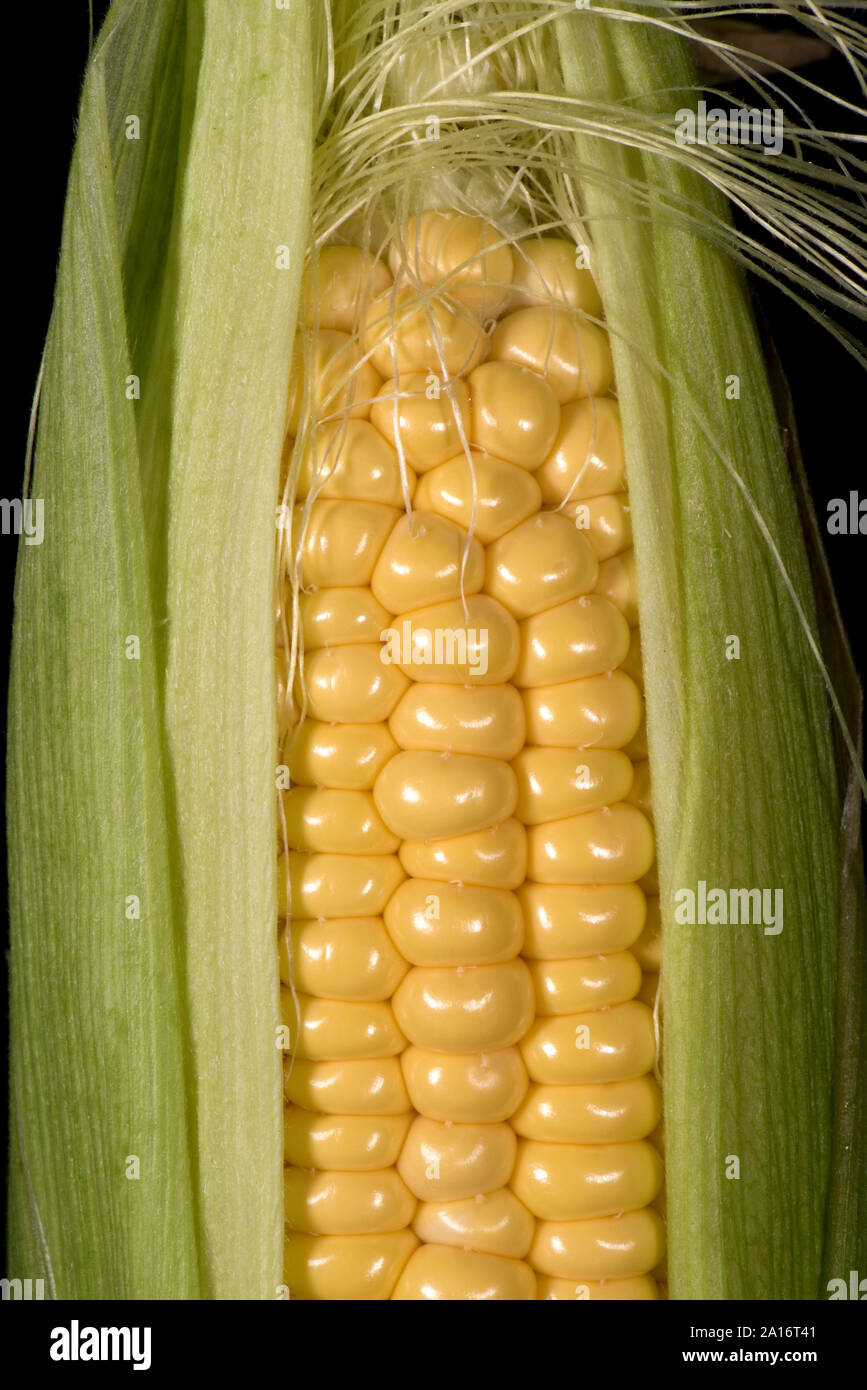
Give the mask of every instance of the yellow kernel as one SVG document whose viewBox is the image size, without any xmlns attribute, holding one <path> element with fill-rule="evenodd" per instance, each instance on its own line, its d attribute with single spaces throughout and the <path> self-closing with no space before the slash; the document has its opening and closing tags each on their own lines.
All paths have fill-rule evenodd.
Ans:
<svg viewBox="0 0 867 1390">
<path fill-rule="evenodd" d="M 528 876 L 537 882 L 562 884 L 581 883 L 625 883 L 637 881 L 649 870 L 654 858 L 654 842 L 652 829 L 646 817 L 630 804 L 623 802 L 616 805 L 527 828 Z"/>
<path fill-rule="evenodd" d="M 469 394 L 465 382 L 458 378 L 443 384 L 435 373 L 411 373 L 400 377 L 398 386 L 387 380 L 371 406 L 371 423 L 397 450 L 399 441 L 406 459 L 418 472 L 423 474 L 457 454 L 470 436 Z"/>
<path fill-rule="evenodd" d="M 397 744 L 402 747 L 460 754 L 471 753 L 509 761 L 523 748 L 525 734 L 524 708 L 519 694 L 512 685 L 476 686 L 435 685 L 414 682 L 397 705 L 389 720 L 389 728 Z"/>
<path fill-rule="evenodd" d="M 356 1115 L 328 1115 L 305 1110 L 293 1105 L 286 1108 L 284 1115 L 284 1161 L 304 1168 L 347 1171 L 367 1171 L 385 1168 L 395 1164 L 412 1120 L 411 1113 L 378 1116 Z"/>
<path fill-rule="evenodd" d="M 618 1216 L 571 1222 L 539 1222 L 527 1260 L 541 1273 L 579 1281 L 589 1280 L 634 1278 L 647 1274 L 657 1266 L 664 1251 L 664 1229 L 661 1219 L 653 1209 L 647 1207 Z"/>
<path fill-rule="evenodd" d="M 382 913 L 389 899 L 405 876 L 397 856 L 356 856 L 344 854 L 289 852 L 289 891 L 293 914 L 302 917 L 376 916 Z M 286 877 L 282 862 L 278 867 L 278 913 L 283 917 L 287 916 Z"/>
<path fill-rule="evenodd" d="M 408 680 L 397 666 L 382 662 L 382 648 L 379 643 L 348 644 L 312 651 L 306 657 L 303 670 L 296 679 L 296 700 L 302 704 L 302 694 L 306 694 L 308 712 L 317 720 L 360 723 L 376 723 L 387 719 L 408 686 Z"/>
<path fill-rule="evenodd" d="M 634 774 L 632 786 L 626 798 L 652 820 L 651 787 L 649 761 L 645 759 L 634 763 Z"/>
<path fill-rule="evenodd" d="M 433 1202 L 419 1204 L 413 1223 L 413 1230 L 425 1245 L 443 1245 L 520 1260 L 529 1250 L 534 1228 L 533 1217 L 508 1187 L 497 1191 L 454 1202 Z"/>
<path fill-rule="evenodd" d="M 513 308 L 560 301 L 571 309 L 582 311 L 592 317 L 601 317 L 602 305 L 592 276 L 589 270 L 577 264 L 577 248 L 573 242 L 554 236 L 522 240 L 514 249 L 514 288 L 510 303 Z"/>
<path fill-rule="evenodd" d="M 534 998 L 532 982 L 526 962 L 516 959 L 505 963 L 466 967 L 413 967 L 396 990 L 392 1003 L 395 1016 L 402 1031 L 412 1045 L 444 1053 L 462 1053 L 494 1051 L 512 1046 L 523 1036 L 534 1017 Z"/>
<path fill-rule="evenodd" d="M 319 425 L 312 433 L 302 453 L 296 488 L 297 499 L 304 499 L 312 493 L 317 497 L 366 502 L 375 502 L 397 507 L 404 507 L 404 493 L 398 454 L 369 421 L 353 418 Z M 411 495 L 417 480 L 412 467 L 405 470 L 406 491 Z"/>
<path fill-rule="evenodd" d="M 391 1298 L 401 1272 L 419 1243 L 409 1228 L 401 1231 L 377 1235 L 321 1236 L 297 1232 L 288 1236 L 284 1245 L 284 1279 L 292 1295 L 300 1300 L 323 1301 L 384 1301 Z"/>
<path fill-rule="evenodd" d="M 340 919 L 295 919 L 280 932 L 280 973 L 283 984 L 293 985 L 302 993 L 322 998 L 352 1001 L 389 1000 L 408 969 L 407 963 L 396 949 L 380 917 L 355 917 Z"/>
<path fill-rule="evenodd" d="M 300 994 L 293 996 L 285 987 L 281 992 L 281 1019 L 290 1034 L 286 1050 L 298 1057 L 312 1061 L 328 1061 L 392 1057 L 403 1049 L 405 1041 L 397 1025 L 391 1006 L 383 1001 L 349 1002 L 317 998 Z"/>
<path fill-rule="evenodd" d="M 286 842 L 291 849 L 298 850 L 372 855 L 389 854 L 397 850 L 400 840 L 384 823 L 369 792 L 302 787 L 295 787 L 282 793 Z"/>
<path fill-rule="evenodd" d="M 561 408 L 559 429 L 546 456 L 535 473 L 545 503 L 557 505 L 622 491 L 626 486 L 619 408 L 613 400 L 604 397 L 569 403 Z"/>
<path fill-rule="evenodd" d="M 532 1084 L 510 1120 L 518 1135 L 532 1140 L 589 1145 L 641 1139 L 649 1136 L 659 1122 L 662 1111 L 660 1087 L 652 1076 L 646 1075 L 623 1081 L 570 1085 Z"/>
<path fill-rule="evenodd" d="M 368 419 L 371 403 L 381 386 L 381 376 L 373 363 L 362 356 L 358 341 L 347 333 L 323 328 L 314 336 L 308 332 L 296 336 L 290 369 L 290 384 L 287 405 L 287 430 L 292 436 L 298 433 L 305 409 L 309 409 L 313 421 L 330 418 Z M 305 353 L 310 353 L 312 343 L 312 385 L 308 392 L 305 376 Z"/>
<path fill-rule="evenodd" d="M 367 1172 L 307 1171 L 290 1167 L 284 1171 L 284 1218 L 288 1229 L 327 1235 L 362 1235 L 401 1231 L 411 1223 L 417 1203 L 392 1166 L 382 1170 Z"/>
<path fill-rule="evenodd" d="M 335 329 L 349 334 L 357 329 L 361 309 L 365 301 L 386 291 L 393 281 L 387 265 L 359 247 L 332 245 L 319 250 L 315 268 L 305 271 L 302 293 L 306 309 L 306 326 L 313 329 L 318 319 L 319 329 Z"/>
<path fill-rule="evenodd" d="M 415 505 L 447 517 L 473 533 L 484 546 L 489 544 L 538 511 L 541 504 L 541 492 L 535 478 L 524 469 L 476 449 L 470 449 L 468 457 L 463 453 L 420 477 L 414 497 Z"/>
<path fill-rule="evenodd" d="M 611 389 L 613 382 L 613 367 L 607 333 L 604 329 L 554 305 L 519 309 L 500 320 L 491 337 L 490 361 L 509 362 L 531 370 L 546 381 L 561 405 L 580 399 L 600 396 Z"/>
<path fill-rule="evenodd" d="M 395 617 L 390 632 L 394 634 L 382 652 L 384 660 L 398 659 L 400 670 L 411 679 L 424 682 L 485 685 L 500 684 L 510 679 L 516 669 L 519 652 L 519 631 L 515 620 L 497 601 L 483 594 L 474 594 L 463 600 L 457 599 L 414 610 Z"/>
<path fill-rule="evenodd" d="M 305 719 L 291 742 L 287 757 L 291 779 L 296 784 L 364 790 L 372 788 L 380 770 L 398 748 L 387 725 L 383 723 L 357 724 L 334 724 Z"/>
<path fill-rule="evenodd" d="M 522 1140 L 519 1145 L 510 1187 L 536 1218 L 548 1221 L 574 1221 L 608 1216 L 645 1206 L 654 1199 L 662 1184 L 662 1164 L 656 1149 L 645 1141 L 605 1145 L 580 1145 Z"/>
<path fill-rule="evenodd" d="M 323 647 L 358 643 L 379 642 L 381 632 L 389 620 L 389 615 L 367 587 L 359 588 L 326 588 L 300 594 L 299 605 L 304 650 L 311 651 Z"/>
<path fill-rule="evenodd" d="M 516 776 L 508 763 L 490 758 L 459 754 L 453 755 L 417 750 L 399 752 L 381 772 L 374 789 L 376 806 L 385 824 L 401 839 L 426 839 L 444 835 L 460 835 L 496 824 L 513 814 L 517 800 Z"/>
<path fill-rule="evenodd" d="M 526 882 L 519 889 L 517 895 L 523 913 L 525 929 L 523 953 L 532 959 L 550 960 L 584 956 L 629 948 L 640 936 L 646 919 L 646 902 L 644 894 L 634 882 L 615 885 L 546 884 Z"/>
<path fill-rule="evenodd" d="M 484 552 L 478 541 L 470 538 L 454 523 L 431 512 L 414 510 L 411 516 L 403 515 L 397 520 L 381 552 L 371 579 L 372 592 L 387 611 L 395 614 L 476 593 L 483 587 L 485 568 Z"/>
<path fill-rule="evenodd" d="M 635 555 L 633 547 L 622 553 L 606 560 L 599 566 L 599 574 L 596 586 L 596 592 L 605 596 L 620 609 L 631 628 L 637 627 L 639 619 L 638 610 L 638 593 L 635 566 Z"/>
<path fill-rule="evenodd" d="M 504 1258 L 493 1254 L 457 1249 L 443 1245 L 425 1244 L 418 1249 L 407 1264 L 392 1295 L 393 1301 L 532 1301 L 536 1299 L 536 1278 L 530 1266 L 522 1261 Z"/>
<path fill-rule="evenodd" d="M 594 588 L 598 577 L 598 564 L 591 546 L 566 517 L 552 512 L 540 512 L 487 547 L 485 589 L 519 619 L 536 614 L 555 605 L 587 593 Z"/>
<path fill-rule="evenodd" d="M 628 549 L 632 544 L 631 511 L 627 492 L 618 492 L 565 503 L 560 514 L 566 516 L 589 541 L 600 563 Z"/>
<path fill-rule="evenodd" d="M 511 1174 L 516 1154 L 517 1140 L 510 1126 L 505 1123 L 481 1124 L 445 1124 L 419 1116 L 412 1124 L 397 1165 L 400 1174 L 410 1191 L 421 1201 L 449 1201 L 472 1197 L 479 1193 L 491 1192 L 506 1185 Z"/>
<path fill-rule="evenodd" d="M 418 282 L 460 302 L 484 320 L 500 313 L 510 295 L 513 276 L 513 255 L 509 245 L 493 225 L 481 218 L 450 211 L 428 211 L 409 219 L 405 231 L 393 240 L 388 259 L 395 275 L 405 273 Z"/>
<path fill-rule="evenodd" d="M 407 1089 L 414 1109 L 424 1116 L 441 1122 L 492 1123 L 507 1120 L 524 1099 L 529 1081 L 519 1050 L 513 1046 L 484 1053 L 452 1054 L 411 1046 L 401 1055 L 401 1065 Z"/>
<path fill-rule="evenodd" d="M 647 760 L 649 751 L 647 737 L 646 708 L 642 699 L 642 709 L 641 718 L 632 739 L 625 745 L 624 750 L 633 762 Z"/>
<path fill-rule="evenodd" d="M 473 443 L 490 454 L 532 471 L 540 466 L 554 445 L 560 425 L 560 407 L 552 388 L 539 376 L 518 364 L 497 361 L 485 363 L 473 371 L 469 379 Z"/>
<path fill-rule="evenodd" d="M 519 688 L 541 687 L 602 674 L 616 668 L 627 654 L 629 645 L 628 623 L 617 607 L 601 594 L 590 594 L 558 605 L 523 620 L 520 624 L 520 658 L 512 679 Z"/>
<path fill-rule="evenodd" d="M 516 819 L 510 818 L 499 825 L 469 834 L 432 841 L 405 840 L 400 847 L 400 861 L 408 876 L 510 890 L 518 886 L 525 878 L 527 858 L 526 836 L 524 828 Z"/>
<path fill-rule="evenodd" d="M 627 656 L 621 664 L 621 668 L 636 684 L 640 690 L 644 690 L 643 666 L 640 633 L 640 628 L 631 628 L 629 650 Z"/>
<path fill-rule="evenodd" d="M 610 1009 L 537 1019 L 520 1043 L 521 1051 L 531 1080 L 552 1085 L 571 1085 L 628 1080 L 650 1071 L 654 1063 L 656 1051 L 652 1014 L 642 1002 L 631 1000 Z"/>
<path fill-rule="evenodd" d="M 369 584 L 377 559 L 399 515 L 396 509 L 379 503 L 333 500 L 317 500 L 308 507 L 298 507 L 293 512 L 292 541 L 287 559 L 292 563 L 296 549 L 300 549 L 301 575 L 303 585 L 321 587 L 363 587 Z"/>
<path fill-rule="evenodd" d="M 633 765 L 626 755 L 616 750 L 586 750 L 579 754 L 556 748 L 524 747 L 512 763 L 518 780 L 518 800 L 516 814 L 526 826 L 559 819 L 614 803 L 628 797 L 633 781 Z"/>
<path fill-rule="evenodd" d="M 363 1058 L 316 1061 L 286 1055 L 284 1059 L 283 1093 L 287 1101 L 308 1111 L 321 1112 L 342 1117 L 349 1113 L 361 1116 L 404 1116 L 409 1110 L 409 1100 L 397 1055 L 386 1058 Z"/>
<path fill-rule="evenodd" d="M 586 748 L 625 748 L 638 732 L 642 716 L 642 699 L 637 686 L 622 670 L 523 691 L 528 742 L 547 747 Z"/>
<path fill-rule="evenodd" d="M 662 928 L 658 895 L 647 899 L 647 917 L 645 926 L 633 949 L 642 971 L 659 972 L 662 961 Z"/>
<path fill-rule="evenodd" d="M 365 312 L 363 334 L 364 347 L 381 378 L 391 381 L 408 373 L 424 373 L 449 378 L 469 373 L 482 361 L 487 349 L 487 341 L 480 321 L 463 306 L 452 307 L 438 296 L 421 297 L 413 288 L 403 287 L 386 293 L 371 301 Z"/>
<path fill-rule="evenodd" d="M 594 956 L 552 961 L 529 961 L 536 999 L 536 1013 L 540 1015 L 559 1015 L 607 1007 L 624 1002 L 636 996 L 642 984 L 641 969 L 634 955 L 629 950 Z"/>
<path fill-rule="evenodd" d="M 414 877 L 403 882 L 388 902 L 384 916 L 386 926 L 397 948 L 414 965 L 481 965 L 512 959 L 521 949 L 523 925 L 519 901 L 513 893 L 495 887 L 487 888 Z"/>
</svg>

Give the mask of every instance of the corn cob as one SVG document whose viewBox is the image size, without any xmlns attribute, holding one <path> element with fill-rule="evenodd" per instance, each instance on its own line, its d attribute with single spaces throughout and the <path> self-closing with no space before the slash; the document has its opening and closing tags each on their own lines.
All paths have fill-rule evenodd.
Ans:
<svg viewBox="0 0 867 1390">
<path fill-rule="evenodd" d="M 632 947 L 643 933 L 649 910 L 640 886 L 654 862 L 650 821 L 633 802 L 633 753 L 642 715 L 639 685 L 623 672 L 637 619 L 630 575 L 624 465 L 610 359 L 596 289 L 575 245 L 547 236 L 509 246 L 491 224 L 449 210 L 415 218 L 392 242 L 389 271 L 359 248 L 326 247 L 318 259 L 319 300 L 307 310 L 314 381 L 295 375 L 287 454 L 299 425 L 298 397 L 310 400 L 313 436 L 301 466 L 296 522 L 304 664 L 294 697 L 308 712 L 290 731 L 286 761 L 296 785 L 282 794 L 287 853 L 281 955 L 287 1028 L 287 1285 L 301 1298 L 656 1298 L 663 1223 L 649 1205 L 660 1193 L 662 1161 L 647 1137 L 660 1119 L 653 1021 Z M 378 729 L 379 756 L 360 789 L 355 758 L 316 763 L 312 753 L 347 728 Z M 345 332 L 346 374 L 322 367 L 321 340 Z M 356 1172 L 360 1127 L 364 1122 L 381 1166 Z M 589 526 L 588 499 L 619 520 L 613 537 Z M 329 919 L 328 900 L 351 881 L 363 888 Z M 397 1127 L 387 1156 L 379 1143 L 384 1106 Z M 433 650 L 445 633 L 461 651 Z"/>
<path fill-rule="evenodd" d="M 22 561 L 11 704 L 14 1104 L 12 1251 L 62 1295 L 100 1297 L 502 1298 L 815 1297 L 855 1256 L 860 1185 L 855 1072 L 861 1004 L 838 982 L 858 968 L 859 883 L 851 868 L 852 802 L 842 840 L 810 580 L 753 324 L 728 247 L 740 249 L 698 156 L 669 158 L 667 94 L 693 81 L 679 45 L 644 12 L 589 16 L 542 3 L 301 5 L 241 16 L 227 0 L 118 2 L 88 75 L 39 424 L 35 475 L 62 521 L 49 564 Z M 783 942 L 679 930 L 674 895 L 698 880 L 783 884 L 788 907 Z M 811 212 L 781 198 L 770 217 L 830 261 Z M 71 1005 L 77 1044 L 59 1056 L 35 1020 Z M 139 107 L 158 138 L 147 161 L 121 142 L 124 114 Z M 276 719 L 270 503 L 279 491 Z M 721 668 L 719 612 L 752 659 Z M 660 1104 L 665 1108 L 668 1267 L 662 1264 Z M 45 768 L 37 732 L 57 729 L 61 776 Z M 751 389 L 738 409 L 721 390 L 733 362 Z M 854 236 L 835 207 L 843 266 L 857 264 Z M 77 1156 L 74 1180 L 57 1163 L 54 1139 Z M 665 990 L 664 1097 L 660 1097 L 661 986 Z M 761 782 L 744 811 L 744 783 L 764 759 Z M 94 534 L 95 574 L 76 538 Z M 106 497 L 112 525 L 91 526 Z"/>
</svg>

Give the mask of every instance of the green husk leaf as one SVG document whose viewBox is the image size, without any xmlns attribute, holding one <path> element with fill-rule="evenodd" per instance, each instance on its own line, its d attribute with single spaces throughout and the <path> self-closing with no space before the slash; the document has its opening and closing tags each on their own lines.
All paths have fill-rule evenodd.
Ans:
<svg viewBox="0 0 867 1390">
<path fill-rule="evenodd" d="M 21 549 L 13 662 L 10 731 L 14 1129 L 18 1152 L 11 1203 L 11 1274 L 48 1275 L 52 1293 L 69 1298 L 274 1298 L 282 1279 L 282 1142 L 276 925 L 273 589 L 276 496 L 292 335 L 307 231 L 315 64 L 309 8 L 241 10 L 227 0 L 118 0 L 96 45 L 85 86 L 40 410 L 33 495 L 46 498 L 46 544 Z M 142 922 L 124 920 L 125 899 L 140 896 Z M 126 635 L 139 636 L 142 660 L 125 659 Z M 124 1176 L 128 1154 L 140 1157 L 139 1180 Z M 141 118 L 141 139 L 126 138 L 129 114 Z M 141 401 L 125 397 L 130 376 L 140 379 Z"/>
<path fill-rule="evenodd" d="M 166 724 L 175 802 L 193 1064 L 196 1080 L 197 1176 L 207 1294 L 219 1298 L 276 1297 L 282 1269 L 282 1116 L 276 928 L 276 746 L 274 624 L 275 512 L 292 340 L 308 221 L 313 77 L 312 35 L 307 7 L 241 9 L 222 0 L 205 7 L 200 66 L 175 236 L 178 271 L 171 315 L 173 359 L 167 499 Z"/>
<path fill-rule="evenodd" d="M 114 45 L 136 49 L 139 73 L 131 94 L 144 101 L 165 45 L 171 10 L 123 5 L 110 21 L 85 83 L 66 208 L 55 305 L 46 351 L 32 496 L 44 499 L 45 535 L 41 546 L 22 544 L 17 578 L 8 742 L 12 1113 L 9 1276 L 44 1279 L 46 1296 L 62 1298 L 191 1298 L 199 1295 L 178 927 L 170 891 L 169 838 L 153 612 L 147 571 L 135 418 L 124 385 L 133 371 L 121 277 L 122 251 L 112 174 L 113 145 L 106 71 Z M 138 638 L 141 659 L 127 659 L 128 637 Z M 140 901 L 140 921 L 125 915 L 132 895 Z"/>
</svg>

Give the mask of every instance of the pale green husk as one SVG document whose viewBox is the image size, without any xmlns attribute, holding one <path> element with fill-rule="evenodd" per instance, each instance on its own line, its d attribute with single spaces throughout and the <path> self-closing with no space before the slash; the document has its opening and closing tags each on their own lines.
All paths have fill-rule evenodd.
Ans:
<svg viewBox="0 0 867 1390">
<path fill-rule="evenodd" d="M 280 1284 L 282 1154 L 275 929 L 274 503 L 302 254 L 331 239 L 381 244 L 410 209 L 439 203 L 485 213 L 511 238 L 536 227 L 589 243 L 614 347 L 635 527 L 665 942 L 663 1018 L 670 1288 L 673 1298 L 815 1298 L 867 1257 L 858 1243 L 865 1183 L 856 1127 L 864 1000 L 852 963 L 863 959 L 863 888 L 852 865 L 857 799 L 849 790 L 845 838 L 832 736 L 833 669 L 823 661 L 805 550 L 741 266 L 780 282 L 815 314 L 823 300 L 864 313 L 863 215 L 848 194 L 860 175 L 845 152 L 824 182 L 802 190 L 789 155 L 757 172 L 747 152 L 675 148 L 672 112 L 698 100 L 682 45 L 695 5 L 577 7 L 554 0 L 330 0 L 239 6 L 231 0 L 117 0 L 95 49 L 85 87 L 41 401 L 32 494 L 47 499 L 44 546 L 21 547 L 10 716 L 10 857 L 12 894 L 13 1178 L 9 1275 L 46 1278 L 57 1297 L 274 1298 Z M 677 926 L 671 892 L 698 883 L 784 889 L 785 930 Z M 721 191 L 754 211 L 777 239 L 771 254 L 730 223 Z M 864 62 L 851 27 L 811 5 L 809 22 Z M 123 117 L 142 115 L 142 142 L 125 140 Z M 803 145 L 837 149 L 827 132 L 802 131 Z M 142 921 L 124 919 L 127 895 L 141 897 Z M 740 637 L 741 660 L 725 661 L 726 635 Z M 141 376 L 141 402 L 126 400 L 124 382 Z M 124 657 L 129 633 L 140 636 L 141 661 Z M 725 378 L 740 375 L 740 400 L 725 399 Z M 140 1178 L 125 1177 L 127 1155 L 140 1156 Z M 725 1178 L 728 1156 L 740 1158 L 740 1180 Z"/>
<path fill-rule="evenodd" d="M 13 1112 L 10 1277 L 46 1277 L 57 1298 L 275 1298 L 281 1282 L 282 1148 L 275 916 L 273 589 L 274 510 L 294 317 L 307 224 L 313 76 L 307 7 L 239 7 L 228 0 L 117 0 L 87 71 L 66 212 L 55 308 L 48 341 L 31 491 L 45 500 L 45 544 L 22 549 L 17 582 L 9 741 Z M 128 895 L 141 899 L 141 921 L 124 919 Z M 124 135 L 129 113 L 141 117 L 140 142 Z M 141 377 L 140 403 L 124 395 L 129 375 Z M 140 638 L 141 660 L 125 658 L 127 634 Z M 139 1156 L 139 1177 L 126 1176 L 127 1155 Z M 288 247 L 290 270 L 278 268 L 279 247 Z"/>
</svg>

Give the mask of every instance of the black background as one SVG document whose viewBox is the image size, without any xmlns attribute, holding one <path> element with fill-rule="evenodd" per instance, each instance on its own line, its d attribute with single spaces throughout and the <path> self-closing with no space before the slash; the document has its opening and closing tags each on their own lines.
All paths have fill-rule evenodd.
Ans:
<svg viewBox="0 0 867 1390">
<path fill-rule="evenodd" d="M 15 49 L 7 48 L 7 71 L 13 99 L 7 104 L 6 154 L 11 163 L 8 179 L 6 321 L 7 373 L 12 403 L 3 496 L 21 496 L 24 454 L 31 403 L 52 302 L 66 183 L 80 89 L 90 41 L 87 0 L 62 0 L 61 4 L 17 6 Z M 867 378 L 839 344 L 780 293 L 759 283 L 755 288 L 791 388 L 806 471 L 825 540 L 825 550 L 858 670 L 863 674 L 865 666 L 864 538 L 856 535 L 829 536 L 825 528 L 828 501 L 857 489 L 866 496 L 864 420 Z M 0 634 L 0 691 L 5 693 L 8 675 L 8 630 L 11 625 L 15 537 L 2 535 L 0 542 L 4 633 Z M 813 82 L 863 105 L 863 98 L 844 59 L 837 57 L 809 67 Z M 843 115 L 828 103 L 799 92 L 799 99 L 817 125 L 867 134 L 863 118 Z M 93 0 L 93 24 L 97 31 L 108 8 L 107 0 Z M 847 325 L 864 343 L 864 324 L 853 320 Z M 751 1310 L 740 1309 L 741 1321 L 757 1321 Z"/>
</svg>

